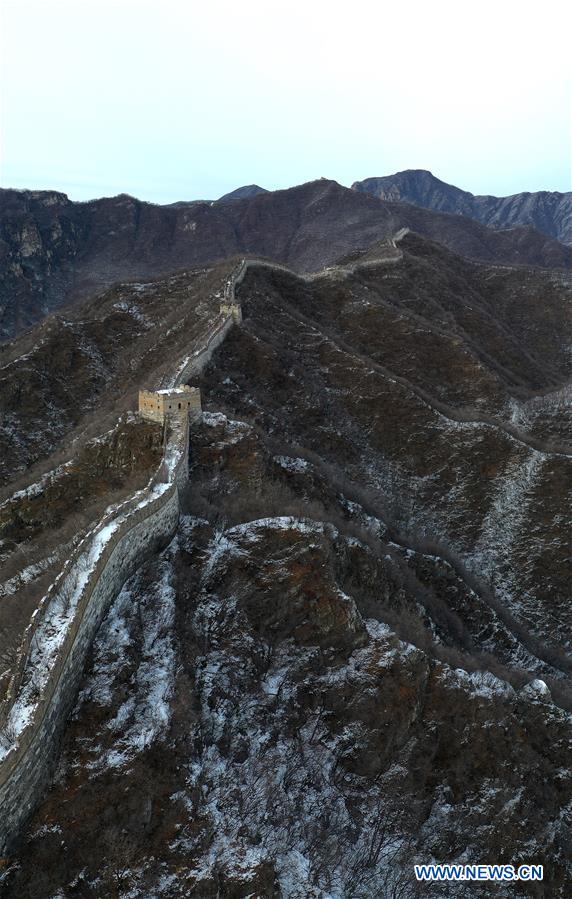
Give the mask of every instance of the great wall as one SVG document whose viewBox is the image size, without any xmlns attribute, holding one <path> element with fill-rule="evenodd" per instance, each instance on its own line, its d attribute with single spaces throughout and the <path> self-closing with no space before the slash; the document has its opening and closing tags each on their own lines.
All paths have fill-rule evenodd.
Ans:
<svg viewBox="0 0 572 899">
<path fill-rule="evenodd" d="M 0 856 L 9 850 L 44 791 L 54 766 L 64 725 L 76 699 L 89 648 L 107 611 L 124 584 L 142 562 L 169 544 L 176 531 L 179 518 L 179 492 L 188 482 L 189 412 L 200 413 L 200 394 L 194 393 L 186 408 L 169 416 L 165 405 L 148 417 L 164 423 L 164 451 L 161 465 L 147 487 L 110 512 L 79 544 L 34 614 L 23 638 L 5 699 L 0 704 Z M 310 275 L 295 274 L 286 266 L 260 259 L 243 259 L 227 281 L 217 320 L 197 341 L 191 353 L 179 362 L 176 372 L 162 381 L 155 391 L 140 391 L 140 410 L 145 416 L 145 398 L 186 394 L 182 385 L 202 371 L 234 325 L 242 322 L 242 307 L 236 291 L 250 268 L 263 268 L 285 273 L 308 283 L 324 277 L 342 278 L 361 269 L 399 262 L 403 255 L 397 244 L 409 229 L 403 229 L 386 242 L 386 252 L 373 259 L 327 268 Z M 555 448 L 542 446 L 513 427 L 488 416 L 462 416 L 431 399 L 434 410 L 455 421 L 476 421 L 502 428 L 510 437 L 534 448 L 554 453 Z M 42 641 L 54 643 L 57 623 L 64 625 L 52 659 L 42 667 Z M 570 447 L 556 449 L 571 456 Z M 407 383 L 416 394 L 423 392 Z M 67 608 L 68 619 L 60 611 Z"/>
</svg>

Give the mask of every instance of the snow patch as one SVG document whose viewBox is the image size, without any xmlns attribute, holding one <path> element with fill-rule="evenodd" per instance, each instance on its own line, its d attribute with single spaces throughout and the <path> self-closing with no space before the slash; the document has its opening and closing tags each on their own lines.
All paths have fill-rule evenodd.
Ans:
<svg viewBox="0 0 572 899">
<path fill-rule="evenodd" d="M 304 472 L 310 467 L 310 463 L 306 460 L 302 458 L 297 458 L 286 456 L 274 456 L 274 460 L 283 468 L 289 471 L 296 473 Z"/>
</svg>

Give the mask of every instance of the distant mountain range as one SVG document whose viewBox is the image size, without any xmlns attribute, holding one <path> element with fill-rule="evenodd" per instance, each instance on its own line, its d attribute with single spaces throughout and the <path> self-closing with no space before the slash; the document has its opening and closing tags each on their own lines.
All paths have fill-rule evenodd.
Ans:
<svg viewBox="0 0 572 899">
<path fill-rule="evenodd" d="M 343 187 L 333 181 L 321 179 L 288 189 L 269 193 L 254 185 L 238 189 L 217 202 L 195 201 L 159 206 L 122 195 L 85 202 L 71 202 L 65 194 L 49 191 L 0 190 L 0 339 L 10 338 L 62 305 L 76 302 L 123 279 L 152 277 L 238 255 L 263 256 L 286 264 L 299 271 L 315 271 L 353 250 L 363 248 L 406 227 L 468 257 L 490 263 L 572 269 L 572 248 L 528 226 L 505 231 L 491 230 L 469 218 L 406 203 L 378 199 L 360 190 Z"/>
<path fill-rule="evenodd" d="M 421 207 L 470 217 L 489 227 L 496 229 L 512 228 L 516 226 L 531 226 L 565 244 L 572 245 L 572 192 L 565 193 L 544 191 L 530 193 L 524 192 L 505 197 L 474 195 L 440 180 L 427 170 L 406 170 L 389 176 L 368 178 L 354 183 L 352 189 L 361 193 L 369 194 L 383 200 L 411 203 Z"/>
</svg>

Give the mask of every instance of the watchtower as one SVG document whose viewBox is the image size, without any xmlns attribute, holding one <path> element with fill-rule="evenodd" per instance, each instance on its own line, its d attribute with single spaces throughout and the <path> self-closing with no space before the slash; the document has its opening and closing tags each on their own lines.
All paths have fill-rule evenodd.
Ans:
<svg viewBox="0 0 572 899">
<path fill-rule="evenodd" d="M 139 390 L 139 413 L 145 418 L 162 423 L 169 417 L 189 414 L 194 415 L 201 413 L 201 397 L 200 388 L 185 386 L 155 391 Z"/>
<path fill-rule="evenodd" d="M 240 324 L 242 321 L 242 312 L 241 305 L 237 303 L 228 302 L 224 302 L 220 304 L 220 313 L 224 316 L 231 316 L 236 324 Z"/>
</svg>

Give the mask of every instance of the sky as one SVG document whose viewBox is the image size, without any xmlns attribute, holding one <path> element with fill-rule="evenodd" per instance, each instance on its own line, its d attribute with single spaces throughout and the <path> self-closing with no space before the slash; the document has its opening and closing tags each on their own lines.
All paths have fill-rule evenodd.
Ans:
<svg viewBox="0 0 572 899">
<path fill-rule="evenodd" d="M 59 190 L 78 200 L 125 193 L 157 203 L 194 199 L 214 199 L 240 185 L 254 183 L 275 190 L 325 176 L 344 184 L 409 168 L 427 168 L 443 180 L 476 193 L 504 195 L 526 190 L 572 190 L 572 54 L 569 47 L 572 16 L 567 0 L 536 2 L 505 0 L 441 0 L 378 2 L 322 0 L 241 0 L 0 0 L 0 186 Z"/>
</svg>

